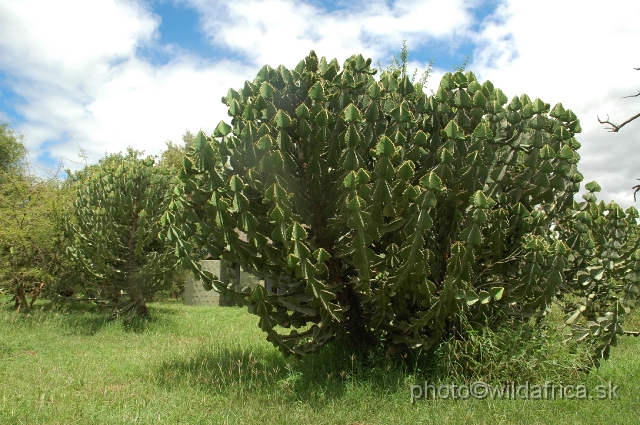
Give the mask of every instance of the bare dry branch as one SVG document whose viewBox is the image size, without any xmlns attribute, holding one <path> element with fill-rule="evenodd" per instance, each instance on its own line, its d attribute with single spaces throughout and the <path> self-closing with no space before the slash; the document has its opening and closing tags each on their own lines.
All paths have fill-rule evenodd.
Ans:
<svg viewBox="0 0 640 425">
<path fill-rule="evenodd" d="M 602 120 L 601 121 L 599 117 L 597 117 L 598 121 L 602 124 L 607 124 L 611 126 L 607 128 L 608 131 L 613 132 L 617 132 L 624 126 L 634 120 L 640 117 L 640 113 L 637 114 L 626 121 L 619 125 L 614 124 L 609 121 L 609 118 L 607 114 L 607 120 Z"/>
<path fill-rule="evenodd" d="M 634 95 L 630 95 L 628 96 L 622 97 L 622 99 L 627 98 L 637 97 L 640 96 L 640 90 L 638 93 Z"/>
<path fill-rule="evenodd" d="M 634 203 L 636 200 L 636 195 L 638 191 L 639 193 L 640 189 L 640 184 L 637 185 L 631 188 L 634 189 L 634 194 L 633 192 L 634 198 Z M 640 180 L 640 179 L 636 179 L 639 180 Z"/>
<path fill-rule="evenodd" d="M 613 132 L 618 132 L 623 126 L 636 119 L 640 117 L 640 113 L 639 113 L 626 121 L 619 125 L 614 124 L 609 121 L 609 117 L 607 114 L 607 119 L 603 121 L 598 117 L 597 116 L 598 120 L 601 124 L 608 124 L 610 127 L 607 128 L 608 131 Z M 636 97 L 640 96 L 640 90 L 637 94 L 627 96 L 621 98 L 627 98 Z M 640 68 L 632 68 L 635 70 L 640 70 Z"/>
</svg>

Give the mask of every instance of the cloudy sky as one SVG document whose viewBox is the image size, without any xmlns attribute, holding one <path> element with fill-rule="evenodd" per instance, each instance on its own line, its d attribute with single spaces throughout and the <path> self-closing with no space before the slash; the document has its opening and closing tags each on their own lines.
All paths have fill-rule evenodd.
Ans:
<svg viewBox="0 0 640 425">
<path fill-rule="evenodd" d="M 640 1 L 609 0 L 606 4 L 573 0 L 539 0 L 531 3 L 520 0 L 328 0 L 243 0 L 1 0 L 0 5 L 0 118 L 26 137 L 30 163 L 43 169 L 57 169 L 59 164 L 76 170 L 79 148 L 85 151 L 91 164 L 106 153 L 123 151 L 129 146 L 157 155 L 169 139 L 178 142 L 186 129 L 211 133 L 218 121 L 228 118 L 220 99 L 230 87 L 239 88 L 265 64 L 293 67 L 312 49 L 320 56 L 338 59 L 340 63 L 356 52 L 386 65 L 399 53 L 403 39 L 407 41 L 410 68 L 424 70 L 432 58 L 436 67 L 426 87 L 436 89 L 441 75 L 469 57 L 468 69 L 474 71 L 481 81 L 489 79 L 510 97 L 524 93 L 552 104 L 561 102 L 577 114 L 583 127 L 580 169 L 586 181 L 597 180 L 604 189 L 598 198 L 618 201 L 624 208 L 634 204 L 631 188 L 640 176 L 640 118 L 617 133 L 608 133 L 595 117 L 609 117 L 618 124 L 640 111 L 640 98 L 620 99 L 640 90 L 640 57 L 633 54 L 640 42 Z"/>
</svg>

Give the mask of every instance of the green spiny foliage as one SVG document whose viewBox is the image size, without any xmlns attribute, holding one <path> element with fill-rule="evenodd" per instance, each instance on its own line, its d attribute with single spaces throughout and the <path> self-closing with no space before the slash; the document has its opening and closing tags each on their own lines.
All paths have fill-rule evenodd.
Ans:
<svg viewBox="0 0 640 425">
<path fill-rule="evenodd" d="M 97 165 L 80 173 L 76 183 L 77 195 L 72 212 L 67 223 L 67 232 L 70 243 L 67 253 L 80 275 L 84 277 L 87 287 L 97 301 L 105 301 L 114 308 L 116 314 L 147 314 L 146 301 L 155 293 L 168 287 L 176 269 L 176 261 L 173 251 L 159 240 L 158 234 L 161 230 L 160 218 L 171 200 L 172 178 L 166 168 L 155 166 L 153 158 L 139 158 L 140 153 L 130 149 L 126 155 L 119 154 L 108 156 Z M 128 300 L 121 300 L 121 294 L 128 294 Z"/>
<path fill-rule="evenodd" d="M 577 169 L 580 125 L 575 113 L 524 95 L 511 99 L 488 81 L 480 83 L 472 72 L 446 73 L 432 97 L 415 87 L 405 73 L 387 70 L 375 81 L 370 63 L 360 55 L 349 58 L 341 69 L 336 60 L 318 59 L 313 51 L 295 69 L 263 67 L 254 80 L 238 90 L 230 89 L 224 99 L 232 123 L 219 122 L 211 138 L 200 132 L 186 158 L 180 177 L 183 183 L 165 217 L 170 225 L 168 240 L 208 285 L 232 294 L 258 316 L 269 340 L 286 354 L 302 355 L 316 350 L 337 336 L 360 342 L 378 341 L 400 348 L 429 348 L 505 317 L 542 317 L 559 295 L 584 289 L 579 272 L 598 260 L 600 253 L 577 235 L 598 231 L 579 219 L 581 212 L 595 208 L 592 203 L 576 204 L 572 200 L 583 178 Z M 193 244 L 223 259 L 236 262 L 273 285 L 275 293 L 258 286 L 252 291 L 228 288 L 189 257 Z M 625 241 L 635 240 L 636 226 L 625 227 L 610 214 L 594 221 L 604 232 L 619 231 Z M 601 308 L 610 308 L 613 295 L 609 292 Z M 620 332 L 619 328 L 602 328 L 600 335 Z M 616 272 L 622 286 L 632 281 Z M 612 244 L 612 253 L 623 249 Z"/>
<path fill-rule="evenodd" d="M 624 211 L 614 201 L 607 205 L 603 202 L 597 203 L 595 193 L 601 189 L 595 181 L 585 185 L 588 192 L 583 196 L 584 202 L 574 203 L 571 219 L 567 217 L 558 223 L 557 229 L 559 237 L 566 241 L 571 253 L 566 257 L 565 272 L 566 283 L 561 289 L 563 294 L 573 295 L 561 300 L 561 305 L 567 314 L 566 323 L 572 326 L 574 333 L 578 340 L 592 339 L 596 343 L 595 348 L 596 359 L 609 357 L 610 346 L 616 346 L 617 336 L 625 333 L 622 326 L 624 318 L 637 303 L 640 279 L 640 234 L 637 221 L 639 214 L 635 207 L 631 207 Z"/>
</svg>

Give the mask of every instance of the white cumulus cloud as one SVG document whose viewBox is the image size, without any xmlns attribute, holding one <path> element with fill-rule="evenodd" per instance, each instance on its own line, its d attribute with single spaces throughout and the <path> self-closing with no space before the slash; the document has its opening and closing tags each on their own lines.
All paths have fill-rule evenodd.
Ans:
<svg viewBox="0 0 640 425">
<path fill-rule="evenodd" d="M 501 5 L 492 19 L 488 20 L 478 35 L 478 47 L 469 68 L 474 70 L 480 79 L 489 79 L 509 96 L 526 93 L 533 99 L 538 97 L 552 105 L 559 102 L 576 113 L 580 119 L 583 132 L 576 137 L 581 144 L 579 168 L 585 176 L 585 182 L 597 180 L 604 190 L 597 197 L 607 202 L 614 199 L 625 208 L 634 204 L 631 188 L 640 174 L 637 164 L 639 149 L 640 120 L 630 124 L 617 133 L 608 133 L 603 125 L 598 123 L 597 116 L 604 120 L 608 114 L 614 123 L 620 123 L 640 111 L 640 101 L 621 97 L 637 93 L 640 86 L 640 71 L 634 71 L 633 67 L 640 67 L 640 60 L 630 47 L 640 45 L 640 30 L 636 19 L 640 14 L 640 2 L 612 0 L 604 8 L 588 2 L 543 0 L 532 2 L 508 0 Z"/>
<path fill-rule="evenodd" d="M 198 29 L 187 29 L 196 37 L 203 33 L 214 50 L 228 56 L 208 57 L 209 52 L 187 53 L 177 45 L 161 45 L 162 17 L 153 12 L 153 0 L 59 0 L 55 2 L 34 0 L 4 0 L 0 5 L 0 72 L 19 98 L 13 106 L 22 119 L 13 127 L 26 134 L 32 158 L 75 158 L 80 145 L 94 163 L 106 152 L 124 151 L 129 145 L 152 154 L 160 153 L 167 138 L 178 142 L 185 129 L 210 133 L 219 120 L 228 118 L 220 99 L 229 87 L 240 88 L 246 78 L 251 80 L 264 63 L 293 67 L 313 49 L 318 54 L 341 61 L 357 52 L 385 65 L 406 39 L 410 55 L 409 67 L 426 68 L 429 50 L 454 52 L 460 45 L 475 46 L 469 68 L 482 80 L 489 79 L 509 96 L 525 93 L 551 103 L 561 102 L 580 116 L 583 129 L 580 168 L 587 181 L 597 179 L 603 187 L 602 199 L 617 199 L 624 207 L 634 204 L 630 188 L 640 175 L 634 163 L 640 119 L 617 133 L 607 133 L 595 116 L 609 117 L 618 124 L 638 111 L 638 98 L 619 99 L 637 92 L 640 62 L 632 53 L 640 41 L 636 17 L 640 15 L 640 2 L 613 0 L 604 7 L 594 7 L 589 2 L 544 0 L 533 2 L 506 0 L 489 2 L 453 0 L 342 1 L 337 9 L 328 9 L 320 1 L 280 0 L 170 0 L 178 7 L 190 7 L 199 13 Z M 437 64 L 427 87 L 435 89 L 448 64 Z M 480 23 L 475 9 L 498 3 L 495 13 Z M 145 50 L 159 51 L 168 59 L 162 64 L 155 63 L 142 54 Z M 0 111 L 0 118 L 7 119 L 8 111 Z M 419 50 L 426 58 L 410 54 Z"/>
</svg>

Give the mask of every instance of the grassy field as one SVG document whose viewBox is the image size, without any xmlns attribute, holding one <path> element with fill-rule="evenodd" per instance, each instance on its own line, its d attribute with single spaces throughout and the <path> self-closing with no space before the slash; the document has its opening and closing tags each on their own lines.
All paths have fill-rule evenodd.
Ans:
<svg viewBox="0 0 640 425">
<path fill-rule="evenodd" d="M 553 385 L 582 384 L 593 393 L 597 385 L 617 385 L 619 398 L 612 400 L 436 399 L 411 401 L 412 384 L 424 385 L 429 376 L 410 373 L 391 359 L 382 358 L 363 363 L 343 353 L 327 351 L 303 360 L 284 359 L 257 327 L 257 318 L 238 308 L 186 307 L 175 302 L 150 304 L 152 319 L 135 321 L 129 327 L 118 321 L 109 321 L 104 314 L 87 305 L 68 309 L 42 302 L 31 314 L 16 314 L 5 304 L 0 309 L 0 423 L 5 424 L 166 424 L 405 424 L 484 424 L 583 424 L 618 424 L 637 423 L 640 403 L 640 338 L 624 337 L 612 353 L 612 358 L 591 374 L 574 382 L 551 381 Z"/>
</svg>

